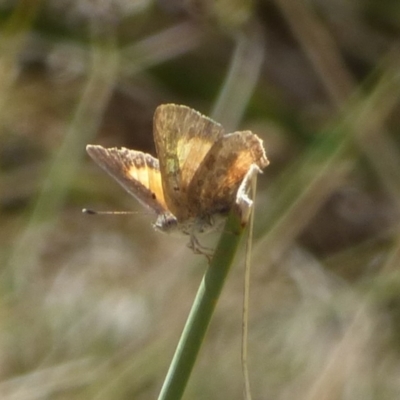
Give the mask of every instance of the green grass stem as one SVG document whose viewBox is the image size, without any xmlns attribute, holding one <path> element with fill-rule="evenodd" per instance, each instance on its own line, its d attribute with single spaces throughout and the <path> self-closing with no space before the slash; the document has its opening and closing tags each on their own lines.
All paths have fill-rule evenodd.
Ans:
<svg viewBox="0 0 400 400">
<path fill-rule="evenodd" d="M 209 266 L 204 275 L 180 339 L 158 399 L 161 400 L 176 400 L 181 399 L 187 384 L 215 308 L 223 286 L 231 266 L 244 229 L 236 210 L 235 208 L 228 217 L 221 237 Z"/>
</svg>

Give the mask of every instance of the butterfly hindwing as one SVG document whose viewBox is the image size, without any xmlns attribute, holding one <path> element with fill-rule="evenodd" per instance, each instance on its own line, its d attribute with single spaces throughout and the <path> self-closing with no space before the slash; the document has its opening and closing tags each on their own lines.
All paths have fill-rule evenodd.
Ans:
<svg viewBox="0 0 400 400">
<path fill-rule="evenodd" d="M 243 131 L 224 135 L 211 148 L 197 170 L 190 184 L 189 191 L 189 205 L 191 214 L 203 216 L 226 212 L 231 208 L 234 202 L 240 185 L 252 164 L 256 164 L 261 170 L 269 164 L 265 154 L 262 142 L 257 136 L 250 131 Z"/>
<path fill-rule="evenodd" d="M 224 131 L 221 125 L 202 115 L 198 112 L 185 106 L 172 104 L 158 106 L 155 112 L 154 119 L 154 138 L 161 170 L 165 200 L 171 212 L 180 220 L 188 218 L 188 194 L 189 186 L 199 166 L 210 149 L 217 140 L 224 135 Z"/>
<path fill-rule="evenodd" d="M 168 211 L 165 201 L 163 192 L 161 175 L 158 160 L 150 155 L 145 153 L 124 148 L 107 148 L 97 145 L 88 145 L 86 149 L 91 158 L 104 170 L 110 175 L 126 190 L 143 204 L 154 210 L 158 215 Z"/>
</svg>

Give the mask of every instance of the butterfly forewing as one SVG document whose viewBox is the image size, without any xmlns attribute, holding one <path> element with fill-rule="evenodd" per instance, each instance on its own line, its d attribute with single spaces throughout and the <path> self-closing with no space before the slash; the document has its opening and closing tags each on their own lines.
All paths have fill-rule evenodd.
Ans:
<svg viewBox="0 0 400 400">
<path fill-rule="evenodd" d="M 158 106 L 154 116 L 154 137 L 162 175 L 164 195 L 169 209 L 180 220 L 188 218 L 188 189 L 195 173 L 212 146 L 224 133 L 222 126 L 194 110 L 184 106 L 172 104 Z"/>
<path fill-rule="evenodd" d="M 158 215 L 168 211 L 165 201 L 162 187 L 162 183 L 158 160 L 150 155 L 145 153 L 124 148 L 111 148 L 107 149 L 98 145 L 88 145 L 86 149 L 91 158 L 104 170 L 110 175 L 126 190 L 143 204 L 154 210 Z"/>
</svg>

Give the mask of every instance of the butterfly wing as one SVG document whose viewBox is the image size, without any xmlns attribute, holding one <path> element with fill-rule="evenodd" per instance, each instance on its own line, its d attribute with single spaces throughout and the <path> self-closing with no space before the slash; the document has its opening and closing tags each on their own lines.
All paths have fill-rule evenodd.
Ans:
<svg viewBox="0 0 400 400">
<path fill-rule="evenodd" d="M 97 145 L 88 145 L 86 148 L 88 154 L 98 165 L 110 175 L 126 190 L 144 205 L 152 209 L 158 214 L 164 213 L 169 210 L 166 205 L 162 188 L 162 180 L 160 172 L 158 160 L 150 155 L 145 153 L 124 148 L 107 148 Z"/>
<path fill-rule="evenodd" d="M 266 157 L 261 139 L 250 131 L 244 131 L 223 135 L 210 149 L 194 176 L 190 184 L 189 193 L 190 214 L 203 216 L 226 212 L 231 208 L 235 200 L 238 189 L 241 183 L 252 164 L 255 164 L 261 169 L 265 168 L 269 163 Z"/>
<path fill-rule="evenodd" d="M 183 105 L 167 104 L 158 107 L 155 112 L 154 119 L 154 138 L 162 176 L 162 181 L 166 204 L 170 210 L 180 221 L 188 218 L 188 188 L 200 164 L 213 145 L 224 133 L 222 126 L 192 109 Z"/>
</svg>

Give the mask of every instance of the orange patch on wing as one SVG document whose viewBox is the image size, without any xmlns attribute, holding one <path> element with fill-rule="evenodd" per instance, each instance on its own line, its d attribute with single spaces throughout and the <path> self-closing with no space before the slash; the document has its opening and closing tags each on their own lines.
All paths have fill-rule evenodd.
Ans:
<svg viewBox="0 0 400 400">
<path fill-rule="evenodd" d="M 159 203 L 161 203 L 164 208 L 167 209 L 167 206 L 165 201 L 164 194 L 162 186 L 162 181 L 160 172 L 158 169 L 154 169 L 144 164 L 142 167 L 135 166 L 131 166 L 127 174 L 132 178 L 137 180 L 152 192 Z"/>
</svg>

